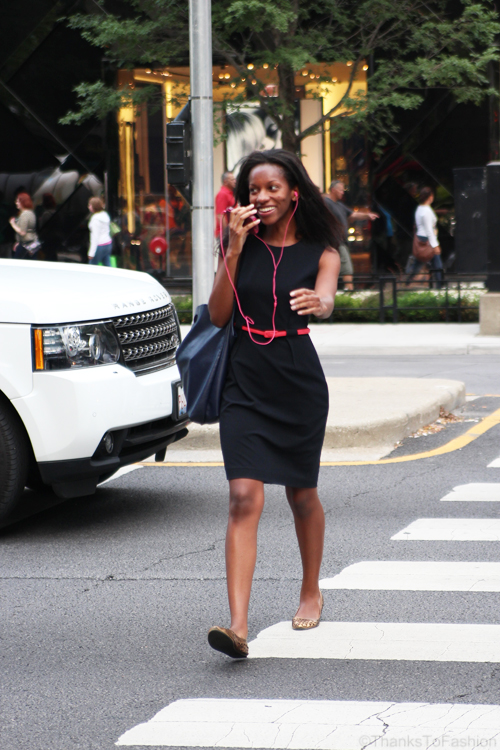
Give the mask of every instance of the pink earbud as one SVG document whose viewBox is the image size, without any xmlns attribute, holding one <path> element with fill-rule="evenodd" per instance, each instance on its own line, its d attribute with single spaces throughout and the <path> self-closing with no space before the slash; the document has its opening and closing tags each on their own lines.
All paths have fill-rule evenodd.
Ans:
<svg viewBox="0 0 500 750">
<path fill-rule="evenodd" d="M 296 191 L 293 195 L 293 200 L 297 200 L 298 198 L 299 197 L 297 192 Z"/>
</svg>

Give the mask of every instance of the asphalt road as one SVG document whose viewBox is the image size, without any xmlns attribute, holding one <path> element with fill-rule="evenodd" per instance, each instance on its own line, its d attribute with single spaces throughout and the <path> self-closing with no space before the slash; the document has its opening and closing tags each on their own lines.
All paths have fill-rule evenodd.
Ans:
<svg viewBox="0 0 500 750">
<path fill-rule="evenodd" d="M 467 393 L 484 394 L 489 393 L 500 394 L 500 355 L 435 355 L 419 356 L 413 355 L 401 356 L 387 355 L 383 356 L 324 356 L 320 358 L 326 375 L 333 377 L 419 377 L 453 379 L 460 380 L 466 383 Z"/>
<path fill-rule="evenodd" d="M 205 634 L 212 624 L 228 624 L 224 571 L 224 538 L 228 495 L 222 468 L 144 467 L 108 483 L 92 498 L 63 502 L 0 531 L 2 675 L 0 693 L 0 747 L 4 750 L 110 750 L 122 734 L 177 700 L 194 698 L 279 699 L 500 704 L 500 665 L 489 662 L 398 661 L 387 659 L 252 659 L 234 662 L 208 648 Z M 500 470 L 486 466 L 500 455 L 500 426 L 496 426 L 461 450 L 412 462 L 383 465 L 324 467 L 320 474 L 320 493 L 328 517 L 323 577 L 332 577 L 354 562 L 391 560 L 406 561 L 490 562 L 499 560 L 497 541 L 391 541 L 391 537 L 419 518 L 499 519 L 498 502 L 439 503 L 456 485 L 497 482 L 500 490 Z M 498 593 L 425 591 L 326 590 L 324 622 L 448 623 L 499 624 Z M 300 581 L 300 564 L 291 516 L 281 488 L 269 486 L 259 539 L 259 554 L 251 605 L 251 640 L 267 627 L 291 618 L 297 606 Z M 361 373 L 464 378 L 469 392 L 498 393 L 498 357 L 354 358 L 325 359 L 327 374 L 355 375 L 359 365 Z M 500 397 L 471 403 L 472 414 L 500 408 Z M 48 501 L 26 492 L 27 508 Z M 427 437 L 422 444 L 429 451 L 434 438 Z M 443 442 L 443 432 L 434 440 Z"/>
</svg>

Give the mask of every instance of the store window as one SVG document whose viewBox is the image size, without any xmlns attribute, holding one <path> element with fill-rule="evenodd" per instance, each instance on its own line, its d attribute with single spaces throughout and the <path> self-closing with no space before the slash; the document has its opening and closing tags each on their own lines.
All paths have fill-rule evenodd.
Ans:
<svg viewBox="0 0 500 750">
<path fill-rule="evenodd" d="M 340 180 L 344 183 L 345 189 L 344 201 L 349 207 L 359 210 L 371 210 L 371 198 L 369 188 L 368 153 L 366 139 L 361 135 L 355 135 L 349 138 L 337 138 L 333 127 L 330 131 L 331 180 Z M 367 219 L 351 220 L 348 232 L 348 244 L 356 274 L 370 274 L 372 269 L 371 247 L 372 235 L 372 229 L 371 222 Z"/>
<path fill-rule="evenodd" d="M 120 168 L 120 207 L 123 244 L 123 266 L 177 279 L 192 277 L 191 221 L 189 204 L 174 186 L 167 184 L 166 177 L 165 127 L 167 119 L 172 119 L 177 112 L 169 99 L 166 85 L 161 78 L 161 74 L 153 74 L 144 81 L 147 71 L 121 71 L 119 81 L 122 86 L 138 87 L 153 83 L 158 85 L 158 96 L 156 100 L 134 112 L 130 107 L 121 108 L 119 114 Z"/>
</svg>

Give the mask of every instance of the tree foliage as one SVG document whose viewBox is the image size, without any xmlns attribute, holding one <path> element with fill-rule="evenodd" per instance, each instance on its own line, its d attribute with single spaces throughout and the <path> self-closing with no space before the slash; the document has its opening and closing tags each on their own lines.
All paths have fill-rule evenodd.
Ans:
<svg viewBox="0 0 500 750">
<path fill-rule="evenodd" d="M 372 143 L 382 143 L 395 126 L 394 113 L 399 109 L 416 109 L 422 101 L 427 89 L 449 89 L 458 102 L 478 103 L 489 93 L 488 64 L 499 59 L 495 38 L 500 32 L 497 12 L 489 0 L 315 0 L 221 0 L 212 0 L 212 26 L 214 63 L 233 65 L 240 78 L 246 76 L 249 60 L 256 65 L 244 96 L 257 101 L 282 130 L 284 148 L 297 152 L 303 138 L 317 131 L 325 120 L 331 119 L 340 137 L 369 128 Z M 94 14 L 74 16 L 67 20 L 70 26 L 79 30 L 87 41 L 103 49 L 106 58 L 118 67 L 183 65 L 188 63 L 189 21 L 187 0 L 119 0 L 120 12 L 109 12 L 105 0 L 100 0 Z M 295 132 L 295 74 L 310 63 L 351 61 L 349 86 L 340 101 L 316 123 L 299 133 Z M 100 83 L 81 83 L 76 91 L 80 109 L 67 115 L 63 122 L 80 121 L 91 116 L 101 117 L 119 106 L 120 96 L 116 89 Z M 277 67 L 279 96 L 267 96 L 258 74 L 263 65 Z M 369 61 L 371 70 L 367 92 L 355 84 L 360 67 Z M 133 104 L 152 93 L 140 89 L 126 93 Z"/>
</svg>

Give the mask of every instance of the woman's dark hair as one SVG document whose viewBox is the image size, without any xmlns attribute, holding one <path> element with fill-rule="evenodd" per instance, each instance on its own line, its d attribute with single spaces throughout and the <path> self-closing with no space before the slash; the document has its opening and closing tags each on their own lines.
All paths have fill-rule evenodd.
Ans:
<svg viewBox="0 0 500 750">
<path fill-rule="evenodd" d="M 421 189 L 420 192 L 418 201 L 420 205 L 424 203 L 428 200 L 431 195 L 435 195 L 433 189 L 427 186 Z"/>
<path fill-rule="evenodd" d="M 275 165 L 281 169 L 290 188 L 297 188 L 299 195 L 298 204 L 295 216 L 297 232 L 301 239 L 319 243 L 325 247 L 337 248 L 341 237 L 341 230 L 340 223 L 327 208 L 318 188 L 311 180 L 300 160 L 290 152 L 280 149 L 263 151 L 254 151 L 242 163 L 238 177 L 235 193 L 236 201 L 243 205 L 249 205 L 249 177 L 251 170 L 260 165 L 267 164 Z"/>
</svg>

